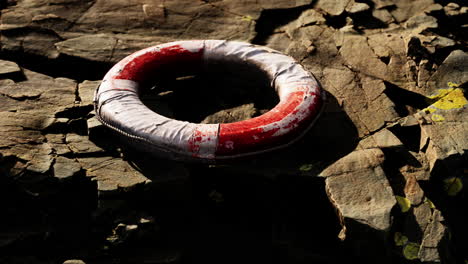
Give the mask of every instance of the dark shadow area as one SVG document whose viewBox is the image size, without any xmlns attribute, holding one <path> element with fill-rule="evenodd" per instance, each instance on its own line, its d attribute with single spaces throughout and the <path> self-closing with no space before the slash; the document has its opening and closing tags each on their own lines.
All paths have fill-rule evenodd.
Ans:
<svg viewBox="0 0 468 264">
<path fill-rule="evenodd" d="M 108 63 L 93 61 L 81 58 L 60 54 L 57 58 L 52 59 L 42 56 L 25 53 L 21 51 L 17 52 L 7 51 L 9 52 L 0 52 L 0 59 L 12 61 L 16 62 L 20 66 L 35 72 L 41 73 L 53 77 L 63 77 L 72 79 L 81 82 L 85 80 L 101 80 L 106 73 L 113 65 L 113 63 Z"/>
<path fill-rule="evenodd" d="M 465 46 L 467 45 L 455 45 L 453 46 L 442 48 L 437 49 L 435 53 L 431 57 L 434 62 L 439 65 L 443 63 L 443 62 L 450 54 L 452 52 L 455 50 L 462 50 L 466 52 L 468 51 L 468 48 Z"/>
<path fill-rule="evenodd" d="M 434 60 L 433 59 L 433 57 L 422 44 L 420 39 L 416 37 L 411 37 L 411 38 L 408 43 L 408 48 L 407 55 L 413 59 L 418 65 L 422 59 Z"/>
<path fill-rule="evenodd" d="M 303 11 L 312 8 L 316 0 L 308 5 L 301 6 L 293 8 L 283 9 L 266 9 L 262 10 L 261 14 L 255 25 L 255 30 L 257 34 L 251 42 L 251 43 L 259 45 L 265 45 L 268 39 L 278 27 L 285 25 L 299 17 Z"/>
<path fill-rule="evenodd" d="M 322 263 L 343 263 L 348 260 L 356 260 L 337 237 L 340 227 L 333 208 L 324 190 L 324 182 L 323 178 L 283 176 L 274 180 L 247 173 L 241 174 L 222 167 L 190 166 L 190 175 L 188 179 L 170 183 L 159 183 L 149 186 L 147 191 L 124 195 L 124 200 L 101 199 L 101 216 L 102 224 L 111 234 L 110 226 L 120 223 L 140 225 L 137 218 L 142 215 L 155 220 L 151 236 L 141 237 L 137 234 L 127 238 L 120 244 L 109 245 L 108 253 L 123 263 L 141 263 L 155 258 L 166 260 L 157 263 Z M 100 262 L 98 258 L 89 256 L 90 263 L 111 263 L 107 261 Z"/>
<path fill-rule="evenodd" d="M 407 149 L 403 148 L 394 148 L 396 149 L 388 148 L 381 149 L 384 153 L 386 158 L 383 165 L 383 168 L 395 195 L 405 196 L 404 191 L 406 181 L 404 177 L 398 169 L 406 165 L 409 165 L 416 168 L 420 168 L 422 165 L 416 158 L 409 153 Z"/>
<path fill-rule="evenodd" d="M 431 175 L 430 181 L 420 183 L 428 198 L 435 204 L 436 208 L 440 210 L 450 230 L 451 238 L 450 240 L 453 251 L 444 253 L 445 255 L 452 254 L 457 263 L 461 263 L 468 258 L 468 241 L 466 235 L 468 232 L 468 228 L 466 224 L 468 221 L 468 215 L 465 213 L 468 202 L 468 193 L 466 189 L 468 183 L 466 179 L 466 173 L 468 170 L 468 159 L 467 150 L 464 150 L 464 155 L 453 155 L 443 160 L 438 160 L 434 165 Z M 463 188 L 459 193 L 454 196 L 448 195 L 446 188 L 451 188 L 444 180 L 452 177 L 458 177 L 462 182 Z"/>
<path fill-rule="evenodd" d="M 371 7 L 369 10 L 352 14 L 348 14 L 350 15 L 348 16 L 352 18 L 354 27 L 358 29 L 362 28 L 363 29 L 370 29 L 387 28 L 388 26 L 387 24 L 373 16 L 371 10 L 373 10 Z M 370 2 L 372 1 L 368 1 L 366 2 Z"/>
<path fill-rule="evenodd" d="M 62 111 L 57 112 L 54 117 L 61 118 L 76 119 L 84 117 L 93 110 L 93 106 L 75 106 L 73 107 L 67 108 Z"/>
<path fill-rule="evenodd" d="M 384 81 L 386 88 L 384 92 L 395 105 L 395 109 L 400 116 L 404 117 L 414 113 L 419 110 L 423 109 L 429 106 L 434 102 L 430 99 L 422 95 L 399 87 L 393 84 Z"/>
<path fill-rule="evenodd" d="M 431 15 L 437 18 L 438 27 L 430 30 L 442 36 L 462 41 L 467 41 L 468 37 L 466 33 L 466 29 L 462 26 L 468 19 L 468 13 L 461 14 L 456 16 L 446 16 L 444 10 L 439 10 L 441 11 L 432 12 Z M 466 6 L 466 2 L 462 0 L 436 0 L 435 2 L 445 6 L 450 3 L 456 3 L 461 7 Z M 463 45 L 462 49 L 466 50 L 466 45 Z"/>
<path fill-rule="evenodd" d="M 378 58 L 380 59 L 380 60 L 387 65 L 388 65 L 390 61 L 390 57 L 388 56 L 383 56 Z"/>
<path fill-rule="evenodd" d="M 412 204 L 409 210 L 404 213 L 398 204 L 394 206 L 391 212 L 392 218 L 392 224 L 390 232 L 388 232 L 389 236 L 386 239 L 388 253 L 392 253 L 389 257 L 393 261 L 389 263 L 398 263 L 408 261 L 404 255 L 404 250 L 405 244 L 397 244 L 395 241 L 395 234 L 399 233 L 405 236 L 408 241 L 416 241 L 420 242 L 423 240 L 425 231 L 420 227 L 425 223 L 421 223 L 421 219 L 416 219 L 417 215 L 421 218 L 421 212 L 424 208 L 425 204 L 422 202 L 418 204 Z M 400 171 L 403 166 L 408 165 L 415 168 L 420 168 L 422 165 L 415 157 L 410 154 L 406 148 L 384 148 L 383 150 L 385 157 L 383 168 L 394 194 L 401 197 L 407 197 L 405 190 L 407 182 L 411 180 L 410 178 L 406 178 Z M 420 206 L 424 207 L 420 209 L 414 209 Z M 425 220 L 429 221 L 429 218 Z M 433 213 L 431 209 L 431 214 Z"/>
<path fill-rule="evenodd" d="M 348 13 L 347 11 L 343 11 L 343 13 L 337 16 L 333 16 L 328 14 L 325 15 L 326 21 L 326 25 L 327 25 L 336 29 L 339 29 L 346 26 L 347 22 L 346 18 L 349 17 L 352 19 L 353 27 L 358 32 L 362 33 L 362 29 L 368 29 L 387 28 L 388 24 L 376 18 L 372 14 L 372 10 L 375 10 L 374 6 L 376 6 L 374 2 L 370 0 L 360 0 L 359 3 L 363 3 L 367 4 L 370 8 L 364 11 L 355 13 Z"/>
<path fill-rule="evenodd" d="M 466 21 L 468 18 L 468 13 L 456 16 L 447 16 L 443 10 L 435 11 L 430 14 L 437 19 L 438 27 L 429 29 L 428 30 L 440 36 L 448 38 L 456 41 L 453 45 L 446 47 L 437 47 L 433 53 L 429 52 L 422 44 L 420 39 L 416 37 L 411 38 L 408 44 L 408 55 L 418 64 L 423 59 L 427 59 L 431 63 L 438 65 L 441 65 L 451 52 L 455 50 L 460 50 L 467 51 L 467 46 L 459 43 L 467 42 L 467 37 L 462 26 L 462 21 Z"/>
<path fill-rule="evenodd" d="M 243 105 L 253 103 L 256 110 L 255 115 L 259 115 L 263 112 L 272 108 L 279 102 L 278 96 L 270 84 L 270 77 L 256 65 L 229 59 L 229 62 L 214 62 L 206 63 L 202 70 L 194 75 L 184 76 L 176 76 L 169 74 L 162 74 L 156 77 L 154 83 L 146 87 L 142 87 L 142 93 L 140 97 L 144 104 L 154 111 L 169 118 L 197 123 L 201 122 L 204 118 L 219 111 Z"/>
<path fill-rule="evenodd" d="M 346 25 L 346 21 L 347 13 L 345 13 L 345 12 L 338 16 L 332 16 L 327 14 L 324 16 L 326 20 L 326 25 L 327 25 L 335 29 L 339 29 L 345 26 Z"/>
<path fill-rule="evenodd" d="M 84 249 L 84 245 L 88 248 L 95 244 L 95 238 L 91 232 L 92 227 L 92 213 L 97 205 L 96 183 L 84 177 L 84 172 L 63 182 L 51 177 L 39 178 L 40 175 L 33 175 L 26 171 L 18 175 L 10 175 L 9 171 L 21 161 L 11 157 L 4 157 L 0 157 L 0 205 L 2 217 L 0 219 L 0 263 L 57 263 L 57 259 L 62 259 Z"/>
<path fill-rule="evenodd" d="M 149 242 L 145 240 L 130 240 L 124 251 L 113 249 L 114 254 L 123 260 L 144 259 L 144 255 L 153 248 L 163 248 L 165 253 L 173 256 L 168 263 L 343 263 L 349 260 L 362 262 L 361 257 L 352 255 L 350 248 L 342 243 L 337 237 L 340 230 L 339 221 L 325 191 L 324 179 L 315 176 L 322 169 L 353 150 L 357 143 L 357 130 L 332 95 L 328 93 L 327 104 L 322 115 L 312 129 L 300 140 L 291 146 L 269 153 L 240 160 L 222 162 L 216 165 L 190 164 L 159 159 L 145 153 L 123 148 L 125 158 L 153 182 L 125 198 L 126 207 L 142 212 L 156 219 L 160 235 Z M 303 164 L 313 164 L 307 172 L 299 170 Z M 110 208 L 111 215 L 120 210 Z M 115 219 L 115 215 L 105 220 Z"/>
<path fill-rule="evenodd" d="M 10 79 L 14 81 L 15 82 L 20 82 L 26 80 L 26 78 L 22 72 L 12 72 L 14 73 L 10 73 L 0 74 L 0 79 Z"/>
<path fill-rule="evenodd" d="M 389 129 L 403 144 L 408 150 L 416 152 L 419 152 L 420 147 L 421 131 L 421 127 L 418 125 L 409 126 L 405 126 L 395 125 L 396 126 L 389 127 Z"/>
<path fill-rule="evenodd" d="M 205 260 L 211 263 L 338 263 L 343 261 L 342 257 L 337 256 L 336 252 L 343 252 L 343 248 L 336 235 L 339 231 L 339 225 L 332 207 L 324 191 L 324 181 L 320 179 L 307 177 L 280 177 L 274 180 L 270 180 L 246 173 L 242 174 L 232 173 L 222 168 L 200 168 L 195 171 L 197 176 L 192 178 L 196 190 L 195 194 L 197 203 L 205 208 L 200 215 L 201 219 L 197 221 L 201 232 L 192 237 L 193 243 L 205 234 L 205 239 L 199 242 L 198 246 L 189 250 L 184 263 L 198 263 Z M 214 192 L 221 194 L 217 200 L 213 199 Z"/>
<path fill-rule="evenodd" d="M 342 263 L 380 263 L 384 264 L 399 263 L 394 261 L 394 255 L 392 251 L 391 239 L 387 236 L 387 232 L 370 229 L 368 225 L 359 222 L 351 219 L 346 219 L 346 223 L 348 227 L 348 230 L 346 234 L 347 239 L 344 243 L 352 252 L 360 257 L 358 262 L 354 262 L 352 258 Z M 380 245 L 386 245 L 383 247 Z"/>
</svg>

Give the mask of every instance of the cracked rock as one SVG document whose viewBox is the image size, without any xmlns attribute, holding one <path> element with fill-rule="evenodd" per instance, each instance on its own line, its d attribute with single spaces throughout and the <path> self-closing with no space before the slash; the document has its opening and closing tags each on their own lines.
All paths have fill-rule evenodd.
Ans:
<svg viewBox="0 0 468 264">
<path fill-rule="evenodd" d="M 29 53 L 56 59 L 60 53 L 96 61 L 117 61 L 132 52 L 155 44 L 173 41 L 177 39 L 205 39 L 209 38 L 224 39 L 249 40 L 253 38 L 255 33 L 254 20 L 258 18 L 263 9 L 272 9 L 291 8 L 303 6 L 310 4 L 309 0 L 294 1 L 284 0 L 267 0 L 254 2 L 233 0 L 208 3 L 201 1 L 184 0 L 172 1 L 138 1 L 134 0 L 127 2 L 97 0 L 99 1 L 68 1 L 60 2 L 52 1 L 54 4 L 30 4 L 26 2 L 19 2 L 2 10 L 2 34 L 1 46 L 3 50 L 11 51 L 23 50 Z M 121 19 L 124 11 L 126 19 Z"/>
<path fill-rule="evenodd" d="M 345 230 L 350 228 L 346 228 L 347 219 L 356 221 L 362 223 L 368 228 L 384 231 L 390 229 L 390 211 L 396 203 L 393 197 L 393 193 L 381 167 L 383 160 L 383 153 L 378 149 L 369 149 L 365 150 L 356 151 L 344 157 L 324 170 L 321 174 L 322 177 L 327 177 L 326 182 L 326 186 L 328 194 L 332 202 L 344 219 Z"/>
<path fill-rule="evenodd" d="M 350 1 L 351 0 L 340 1 L 342 0 L 319 0 L 315 6 L 323 10 L 327 13 L 333 16 L 337 16 L 343 13 L 345 9 Z"/>
<path fill-rule="evenodd" d="M 255 108 L 253 103 L 247 104 L 237 107 L 220 111 L 208 116 L 200 123 L 207 124 L 226 123 L 230 123 L 244 120 L 252 118 L 257 112 L 257 109 Z"/>
<path fill-rule="evenodd" d="M 17 73 L 21 72 L 21 70 L 19 66 L 16 63 L 8 61 L 2 60 L 0 60 L 0 76 L 8 74 Z"/>
<path fill-rule="evenodd" d="M 60 108 L 71 107 L 75 102 L 75 98 L 76 82 L 67 78 L 53 78 L 46 75 L 23 69 L 26 80 L 18 82 L 13 81 L 8 79 L 0 80 L 0 95 L 4 95 L 8 98 L 2 98 L 2 103 L 0 106 L 0 110 L 15 111 L 23 111 L 30 110 L 44 112 L 52 114 L 56 112 Z M 34 100 L 33 105 L 31 102 Z"/>
<path fill-rule="evenodd" d="M 431 28 L 437 28 L 438 26 L 437 19 L 434 17 L 424 14 L 419 14 L 421 15 L 414 16 L 407 20 L 406 25 L 405 23 L 406 28 L 410 29 L 415 33 L 417 34 Z"/>
<path fill-rule="evenodd" d="M 456 16 L 458 15 L 467 13 L 468 10 L 467 10 L 466 6 L 462 7 L 456 3 L 452 3 L 454 2 L 450 3 L 449 3 L 445 6 L 443 8 L 444 11 L 447 16 Z"/>
<path fill-rule="evenodd" d="M 66 137 L 66 142 L 67 144 L 73 152 L 78 153 L 86 153 L 103 152 L 104 150 L 98 147 L 87 138 L 89 137 L 76 134 L 67 134 Z"/>
<path fill-rule="evenodd" d="M 90 156 L 88 157 L 80 157 L 78 160 L 81 166 L 86 172 L 86 176 L 93 178 L 97 181 L 97 187 L 100 194 L 113 193 L 123 190 L 123 191 L 132 189 L 139 185 L 145 184 L 151 181 L 126 162 L 119 158 L 105 157 L 96 157 Z"/>
<path fill-rule="evenodd" d="M 369 46 L 366 38 L 361 36 L 346 35 L 341 48 L 340 53 L 348 64 L 355 69 L 360 71 L 365 72 L 372 76 L 383 77 L 386 79 L 388 79 L 384 77 L 387 73 L 387 66 L 380 60 Z"/>
<path fill-rule="evenodd" d="M 55 160 L 55 162 L 53 166 L 54 175 L 55 177 L 60 179 L 64 179 L 75 176 L 81 170 L 81 166 L 80 165 L 76 160 L 58 156 Z"/>
<path fill-rule="evenodd" d="M 434 0 L 420 0 L 412 1 L 400 0 L 396 0 L 394 1 L 393 1 L 397 8 L 393 9 L 391 12 L 392 16 L 394 17 L 396 21 L 400 23 L 405 21 L 414 16 L 417 14 L 422 13 L 425 9 L 434 4 Z"/>
<path fill-rule="evenodd" d="M 347 68 L 343 67 L 341 68 L 328 68 L 324 70 L 323 84 L 328 88 L 328 90 L 338 98 L 343 98 L 343 107 L 355 124 L 359 132 L 360 137 L 366 135 L 378 130 L 384 126 L 386 122 L 394 121 L 399 116 L 394 109 L 394 103 L 382 92 L 385 88 L 383 81 L 366 76 L 359 77 L 352 71 Z M 347 103 L 350 99 L 354 103 Z"/>
<path fill-rule="evenodd" d="M 96 117 L 92 117 L 87 120 L 87 126 L 89 139 L 92 141 L 99 142 L 97 141 L 102 140 L 109 131 L 105 127 Z"/>
<path fill-rule="evenodd" d="M 352 3 L 345 8 L 345 10 L 349 13 L 353 14 L 369 10 L 370 6 L 364 3 L 354 3 L 356 2 Z"/>
<path fill-rule="evenodd" d="M 326 21 L 322 14 L 313 9 L 308 9 L 301 14 L 299 18 L 295 21 L 296 23 L 297 28 L 309 25 L 318 24 L 322 24 Z"/>
<path fill-rule="evenodd" d="M 83 260 L 77 259 L 69 259 L 71 260 L 67 260 L 62 263 L 64 264 L 86 264 Z"/>
<path fill-rule="evenodd" d="M 69 39 L 64 41 L 55 43 L 57 50 L 61 53 L 90 60 L 94 60 L 106 62 L 112 60 L 114 49 L 117 44 L 117 40 L 110 35 L 106 34 L 98 34 L 94 35 L 87 35 Z"/>
<path fill-rule="evenodd" d="M 389 11 L 385 9 L 374 9 L 372 12 L 373 17 L 377 18 L 378 19 L 386 24 L 390 24 L 390 23 L 394 22 L 394 18 L 393 17 Z"/>
<path fill-rule="evenodd" d="M 53 157 L 51 156 L 52 150 L 49 144 L 41 144 L 25 155 L 17 155 L 21 158 L 28 161 L 26 169 L 29 171 L 41 174 L 45 174 L 51 169 L 53 162 Z"/>
<path fill-rule="evenodd" d="M 93 106 L 94 95 L 95 91 L 98 87 L 101 82 L 99 81 L 92 81 L 86 80 L 78 85 L 78 93 L 81 101 L 81 105 L 88 106 Z"/>
<path fill-rule="evenodd" d="M 360 141 L 359 146 L 363 148 L 363 149 L 374 148 L 387 148 L 402 147 L 404 146 L 402 142 L 390 131 L 388 129 L 384 129 Z"/>
<path fill-rule="evenodd" d="M 433 213 L 431 222 L 425 230 L 424 235 L 418 255 L 419 259 L 424 262 L 440 262 L 444 260 L 440 253 L 444 254 L 447 249 L 446 240 L 446 236 L 448 231 L 446 227 L 443 223 L 444 219 L 440 211 L 437 210 Z"/>
<path fill-rule="evenodd" d="M 432 92 L 436 89 L 446 87 L 448 82 L 450 82 L 461 85 L 468 82 L 468 75 L 467 71 L 468 67 L 468 53 L 461 50 L 453 50 L 449 55 L 439 67 L 433 75 L 428 80 L 427 84 L 432 90 L 427 93 Z"/>
<path fill-rule="evenodd" d="M 48 143 L 52 148 L 55 154 L 60 155 L 67 155 L 71 153 L 70 149 L 65 142 L 65 135 L 61 134 L 46 134 L 45 137 Z"/>
</svg>

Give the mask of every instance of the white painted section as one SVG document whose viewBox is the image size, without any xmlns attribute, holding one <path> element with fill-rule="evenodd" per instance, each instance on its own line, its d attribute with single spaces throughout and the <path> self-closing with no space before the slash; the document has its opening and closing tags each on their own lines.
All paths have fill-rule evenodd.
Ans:
<svg viewBox="0 0 468 264">
<path fill-rule="evenodd" d="M 195 132 L 191 137 L 201 137 L 200 141 L 192 139 L 192 144 L 196 147 L 193 150 L 193 156 L 200 158 L 214 159 L 217 145 L 218 142 L 219 124 L 198 124 L 196 128 Z"/>
<path fill-rule="evenodd" d="M 252 62 L 267 72 L 271 79 L 272 85 L 278 93 L 280 100 L 284 102 L 290 93 L 297 91 L 304 91 L 307 95 L 296 109 L 296 114 L 289 114 L 282 120 L 263 126 L 264 131 L 280 128 L 273 136 L 282 136 L 292 131 L 295 127 L 288 127 L 296 118 L 300 122 L 308 117 L 312 113 L 309 109 L 311 105 L 316 103 L 321 93 L 317 82 L 312 75 L 290 57 L 268 48 L 253 45 L 248 43 L 219 40 L 194 40 L 190 41 L 180 41 L 159 45 L 142 50 L 128 56 L 118 63 L 106 74 L 100 87 L 95 96 L 97 107 L 96 112 L 106 125 L 111 126 L 131 135 L 142 139 L 153 147 L 189 158 L 214 159 L 219 135 L 219 124 L 196 124 L 170 119 L 153 112 L 142 103 L 138 96 L 139 84 L 131 80 L 116 80 L 116 76 L 127 64 L 131 64 L 135 58 L 149 52 L 156 53 L 162 48 L 178 45 L 189 51 L 198 52 L 204 48 L 203 59 L 207 61 L 216 59 L 221 61 L 227 57 Z M 132 142 L 129 144 L 145 144 Z M 271 150 L 277 146 L 270 146 Z M 145 145 L 138 146 L 144 149 Z M 200 140 L 194 139 L 201 136 Z"/>
</svg>

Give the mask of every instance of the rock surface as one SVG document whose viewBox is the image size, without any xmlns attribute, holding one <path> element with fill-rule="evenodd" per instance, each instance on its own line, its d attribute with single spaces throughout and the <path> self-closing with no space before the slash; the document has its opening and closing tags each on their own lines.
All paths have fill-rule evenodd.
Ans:
<svg viewBox="0 0 468 264">
<path fill-rule="evenodd" d="M 396 203 L 393 193 L 381 165 L 384 160 L 384 155 L 382 151 L 378 149 L 369 149 L 352 152 L 324 170 L 321 174 L 322 177 L 327 177 L 326 182 L 326 187 L 331 201 L 337 209 L 339 214 L 343 218 L 344 226 L 341 235 L 345 240 L 346 222 L 351 219 L 359 222 L 373 229 L 384 231 L 388 231 L 391 225 L 390 211 Z"/>
<path fill-rule="evenodd" d="M 207 0 L 139 1 L 93 0 L 46 0 L 42 1 L 5 1 L 1 4 L 0 49 L 0 204 L 5 216 L 0 221 L 0 262 L 5 263 L 97 263 L 187 263 L 244 263 L 247 258 L 256 263 L 348 263 L 462 263 L 468 260 L 466 216 L 462 213 L 466 204 L 468 125 L 466 85 L 468 81 L 465 17 L 468 9 L 461 1 L 403 0 L 340 1 L 336 0 Z M 292 56 L 316 76 L 328 94 L 327 104 L 321 117 L 303 139 L 283 150 L 245 160 L 209 166 L 168 161 L 129 149 L 97 120 L 93 111 L 93 94 L 103 75 L 113 64 L 134 51 L 159 43 L 193 38 L 241 40 L 269 46 Z M 254 117 L 266 112 L 272 97 L 242 76 L 237 76 L 232 83 L 238 92 L 223 91 L 229 99 L 218 95 L 220 86 L 203 94 L 204 100 L 217 106 L 189 104 L 188 98 L 195 94 L 183 87 L 196 85 L 208 90 L 199 80 L 182 80 L 170 84 L 156 95 L 145 94 L 147 106 L 171 117 L 192 117 L 203 123 L 233 122 Z"/>
</svg>

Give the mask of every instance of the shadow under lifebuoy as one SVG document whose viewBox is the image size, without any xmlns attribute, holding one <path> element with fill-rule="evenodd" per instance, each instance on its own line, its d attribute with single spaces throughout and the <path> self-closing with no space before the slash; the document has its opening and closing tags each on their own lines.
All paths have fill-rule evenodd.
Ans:
<svg viewBox="0 0 468 264">
<path fill-rule="evenodd" d="M 297 142 L 287 147 L 272 152 L 243 159 L 219 163 L 215 165 L 175 162 L 143 155 L 127 149 L 124 154 L 127 159 L 138 167 L 145 176 L 152 180 L 146 191 L 131 202 L 148 211 L 160 220 L 161 228 L 165 230 L 170 245 L 181 250 L 181 263 L 335 263 L 342 263 L 353 258 L 348 248 L 337 237 L 341 228 L 338 219 L 325 191 L 325 179 L 317 176 L 323 169 L 354 150 L 358 141 L 357 129 L 332 95 L 327 93 L 327 101 L 322 114 L 313 127 Z M 202 116 L 195 109 L 189 108 L 191 116 Z"/>
<path fill-rule="evenodd" d="M 317 175 L 325 168 L 355 149 L 358 141 L 357 129 L 332 95 L 327 92 L 327 99 L 322 113 L 312 128 L 301 138 L 289 146 L 263 154 L 240 159 L 223 161 L 212 165 L 171 161 L 149 155 L 122 146 L 124 158 L 151 181 L 142 192 L 136 192 L 126 201 L 131 207 L 148 212 L 157 220 L 164 234 L 164 243 L 181 251 L 180 263 L 338 263 L 349 262 L 351 255 L 337 237 L 341 228 L 338 219 L 325 191 L 325 180 Z M 255 65 L 240 63 L 225 64 L 220 63 L 206 68 L 204 72 L 191 76 L 159 75 L 154 83 L 148 86 L 141 96 L 143 102 L 152 110 L 170 118 L 194 122 L 198 122 L 219 111 L 245 104 L 253 104 L 256 111 L 254 115 L 259 115 L 272 108 L 278 103 L 278 97 L 271 87 L 270 78 Z M 152 246 L 137 244 L 135 248 Z M 125 254 L 133 254 L 130 247 Z M 234 118 L 231 122 L 239 121 Z"/>
<path fill-rule="evenodd" d="M 177 75 L 171 71 L 159 73 L 143 87 L 140 97 L 143 103 L 153 111 L 170 118 L 195 123 L 199 123 L 208 116 L 224 110 L 252 103 L 255 111 L 251 117 L 260 115 L 275 106 L 279 101 L 277 94 L 271 87 L 270 78 L 265 72 L 253 63 L 244 62 L 226 59 L 229 61 L 214 61 L 206 62 L 202 68 L 189 73 Z M 242 120 L 232 116 L 230 122 L 240 121 Z"/>
</svg>

